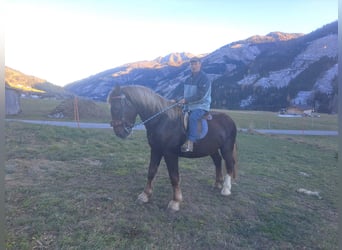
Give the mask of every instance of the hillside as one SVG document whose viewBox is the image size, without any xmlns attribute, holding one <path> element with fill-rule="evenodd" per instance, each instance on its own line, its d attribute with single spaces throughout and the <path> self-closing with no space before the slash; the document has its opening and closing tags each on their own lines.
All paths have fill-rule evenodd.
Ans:
<svg viewBox="0 0 342 250">
<path fill-rule="evenodd" d="M 252 36 L 246 39 L 228 44 L 208 54 L 203 56 L 203 70 L 207 73 L 213 82 L 212 101 L 212 108 L 267 110 L 274 111 L 293 105 L 301 105 L 310 106 L 320 112 L 337 112 L 337 54 L 338 50 L 337 21 L 326 25 L 308 34 L 272 32 L 264 36 L 258 35 Z M 97 100 L 105 101 L 108 94 L 115 85 L 139 84 L 149 87 L 167 98 L 174 98 L 181 95 L 180 84 L 189 73 L 188 61 L 193 55 L 185 53 L 174 53 L 151 61 L 135 62 L 111 69 L 67 85 L 64 88 L 75 94 Z"/>
<path fill-rule="evenodd" d="M 203 56 L 203 69 L 209 76 L 213 82 L 212 100 L 212 108 L 218 108 L 264 110 L 277 111 L 282 108 L 294 105 L 301 105 L 310 106 L 320 112 L 337 112 L 337 54 L 338 50 L 337 21 L 326 25 L 308 34 L 272 32 L 264 36 L 258 35 L 252 36 L 246 39 L 228 44 L 208 54 Z M 85 79 L 66 85 L 65 89 L 78 95 L 98 100 L 104 101 L 112 88 L 116 85 L 138 84 L 149 87 L 167 98 L 175 98 L 181 95 L 180 84 L 189 73 L 188 61 L 193 55 L 185 53 L 174 53 L 151 61 L 135 62 L 102 72 Z"/>
<path fill-rule="evenodd" d="M 37 77 L 33 76 L 27 75 L 17 70 L 15 70 L 9 67 L 5 66 L 5 81 L 7 85 L 11 87 L 18 90 L 24 94 L 29 95 L 37 95 L 43 97 L 53 97 L 64 98 L 73 95 L 68 92 L 63 88 L 55 85 Z"/>
</svg>

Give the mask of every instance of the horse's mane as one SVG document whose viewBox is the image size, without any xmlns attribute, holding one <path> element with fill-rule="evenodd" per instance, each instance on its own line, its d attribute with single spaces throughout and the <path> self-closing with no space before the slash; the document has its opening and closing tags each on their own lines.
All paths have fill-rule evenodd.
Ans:
<svg viewBox="0 0 342 250">
<path fill-rule="evenodd" d="M 146 87 L 139 85 L 128 85 L 121 88 L 121 92 L 134 104 L 139 107 L 143 107 L 154 113 L 160 112 L 162 110 L 173 104 L 173 101 L 168 100 L 152 90 Z M 176 118 L 179 114 L 179 108 L 173 108 L 164 113 L 171 118 Z M 114 89 L 109 96 L 113 96 L 112 95 L 115 90 Z"/>
</svg>

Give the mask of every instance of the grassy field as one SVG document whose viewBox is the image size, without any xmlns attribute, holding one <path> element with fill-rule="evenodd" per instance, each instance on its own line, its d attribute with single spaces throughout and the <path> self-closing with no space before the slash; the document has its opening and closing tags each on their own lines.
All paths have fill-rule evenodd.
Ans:
<svg viewBox="0 0 342 250">
<path fill-rule="evenodd" d="M 178 213 L 168 213 L 166 207 L 173 194 L 164 162 L 160 167 L 155 183 L 154 193 L 150 203 L 143 205 L 136 204 L 137 195 L 142 191 L 146 181 L 149 153 L 144 131 L 137 131 L 126 140 L 120 140 L 109 130 L 77 129 L 6 122 L 6 199 L 7 249 L 162 249 L 304 249 L 338 249 L 338 222 L 337 206 L 338 188 L 337 137 L 289 136 L 270 136 L 238 132 L 239 171 L 238 178 L 232 188 L 232 196 L 224 197 L 212 187 L 214 180 L 214 168 L 210 158 L 179 160 L 184 200 Z M 290 122 L 278 123 L 273 112 L 263 118 L 253 113 L 229 112 L 241 128 L 253 123 L 253 128 L 265 128 L 263 122 L 270 118 L 272 128 L 288 126 Z M 334 129 L 335 121 L 326 122 L 331 116 L 321 116 L 314 128 Z M 318 195 L 308 195 L 297 191 L 302 188 L 314 192 Z"/>
<path fill-rule="evenodd" d="M 48 115 L 55 110 L 58 105 L 67 100 L 42 99 L 21 98 L 21 113 L 17 115 L 13 115 L 6 117 L 9 118 L 23 119 L 44 120 L 49 120 L 74 121 L 74 116 L 61 118 L 62 119 L 50 118 Z M 108 122 L 110 119 L 110 113 L 108 104 L 101 102 L 97 102 L 95 103 L 103 113 L 102 117 L 99 117 L 98 110 L 94 110 L 91 106 L 89 109 L 88 115 L 80 116 L 80 121 L 85 122 Z M 70 113 L 70 109 L 73 114 L 73 100 L 70 99 L 70 104 L 66 109 L 66 113 Z M 87 107 L 79 107 L 80 110 L 82 108 L 87 109 Z M 79 103 L 82 103 L 81 100 L 78 100 Z"/>
<path fill-rule="evenodd" d="M 239 128 L 262 129 L 284 129 L 307 130 L 338 130 L 338 115 L 320 114 L 320 117 L 279 117 L 277 113 L 273 112 L 257 111 L 223 111 L 228 113 L 236 122 Z"/>
</svg>

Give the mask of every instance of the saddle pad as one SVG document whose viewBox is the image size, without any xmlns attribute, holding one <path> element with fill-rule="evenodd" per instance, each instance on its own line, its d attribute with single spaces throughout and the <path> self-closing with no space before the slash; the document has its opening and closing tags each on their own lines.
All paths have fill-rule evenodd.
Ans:
<svg viewBox="0 0 342 250">
<path fill-rule="evenodd" d="M 201 139 L 205 137 L 208 131 L 208 124 L 207 120 L 212 120 L 212 116 L 208 111 L 202 118 L 202 119 L 198 121 L 198 135 L 197 140 Z M 189 114 L 187 111 L 184 115 L 184 126 L 186 132 L 188 128 Z"/>
</svg>

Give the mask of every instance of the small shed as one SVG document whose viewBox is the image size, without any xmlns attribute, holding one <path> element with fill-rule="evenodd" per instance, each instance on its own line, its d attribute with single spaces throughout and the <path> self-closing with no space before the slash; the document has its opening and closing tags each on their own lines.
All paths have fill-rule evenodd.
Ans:
<svg viewBox="0 0 342 250">
<path fill-rule="evenodd" d="M 303 114 L 303 110 L 301 108 L 294 106 L 290 107 L 287 108 L 287 113 L 290 114 L 302 115 Z"/>
<path fill-rule="evenodd" d="M 287 108 L 287 112 L 288 114 L 292 114 L 306 116 L 311 116 L 314 111 L 315 110 L 311 107 L 306 105 L 296 105 Z"/>
<path fill-rule="evenodd" d="M 15 115 L 20 113 L 21 112 L 20 97 L 20 92 L 17 90 L 13 88 L 12 88 L 6 84 L 5 87 L 5 103 L 6 115 Z"/>
</svg>

